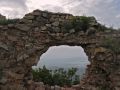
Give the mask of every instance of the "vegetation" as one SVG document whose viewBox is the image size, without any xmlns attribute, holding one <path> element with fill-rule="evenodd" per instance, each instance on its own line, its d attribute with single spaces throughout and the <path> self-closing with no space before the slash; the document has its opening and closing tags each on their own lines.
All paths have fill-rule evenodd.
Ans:
<svg viewBox="0 0 120 90">
<path fill-rule="evenodd" d="M 98 27 L 99 25 L 98 30 L 99 31 L 104 31 L 102 32 L 109 31 L 117 30 L 118 29 L 114 29 L 111 25 L 111 27 L 106 27 L 105 25 L 99 24 Z"/>
<path fill-rule="evenodd" d="M 44 82 L 42 83 L 47 84 L 51 86 L 53 85 L 54 87 L 54 85 L 65 86 L 70 86 L 74 84 L 78 84 L 79 82 L 79 76 L 77 75 L 76 74 L 77 69 L 76 68 L 72 68 L 66 71 L 62 68 L 58 69 L 51 71 L 53 70 L 48 70 L 44 65 L 42 69 L 41 68 L 34 70 L 32 70 L 33 78 L 35 81 L 40 82 Z"/>
<path fill-rule="evenodd" d="M 80 29 L 85 31 L 89 28 L 91 20 L 90 17 L 82 16 L 81 17 L 77 17 L 73 20 L 73 24 L 76 30 L 79 30 Z"/>
<path fill-rule="evenodd" d="M 83 30 L 84 32 L 89 28 L 91 20 L 92 20 L 92 17 L 82 16 L 77 16 L 75 17 L 70 21 L 72 22 L 68 21 L 70 22 L 65 22 L 63 27 L 67 30 L 73 29 L 74 27 L 75 31 L 78 31 Z"/>
<path fill-rule="evenodd" d="M 108 28 L 104 25 L 99 24 L 98 32 L 99 31 L 103 31 L 103 32 L 107 30 Z"/>
<path fill-rule="evenodd" d="M 112 27 L 106 27 L 106 26 L 99 23 L 97 21 L 94 17 L 80 16 L 75 16 L 77 17 L 73 17 L 71 21 L 69 21 L 63 22 L 65 23 L 61 26 L 64 27 L 65 31 L 66 32 L 67 32 L 72 29 L 75 29 L 76 32 L 81 31 L 82 31 L 86 32 L 88 28 L 89 29 L 91 27 L 93 27 L 97 29 L 97 31 L 102 31 L 103 32 L 107 30 L 108 31 L 117 30 Z"/>
<path fill-rule="evenodd" d="M 110 49 L 114 52 L 116 53 L 120 53 L 120 40 L 118 39 L 114 39 L 116 38 L 108 37 L 110 38 L 106 38 L 103 43 L 105 47 Z"/>
<path fill-rule="evenodd" d="M 107 90 L 109 89 L 105 86 L 101 86 L 100 85 L 99 90 Z"/>
<path fill-rule="evenodd" d="M 0 21 L 0 25 L 4 25 L 17 23 L 19 20 L 20 19 L 1 19 Z"/>
</svg>

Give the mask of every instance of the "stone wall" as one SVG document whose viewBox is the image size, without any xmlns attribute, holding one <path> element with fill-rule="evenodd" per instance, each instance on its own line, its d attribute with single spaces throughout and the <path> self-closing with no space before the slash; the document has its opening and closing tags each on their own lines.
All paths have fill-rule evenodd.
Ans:
<svg viewBox="0 0 120 90">
<path fill-rule="evenodd" d="M 31 13 L 27 14 L 21 19 L 20 19 L 18 23 L 5 25 L 0 25 L 0 66 L 1 70 L 0 89 L 3 90 L 35 90 L 31 88 L 33 87 L 35 82 L 33 81 L 32 80 L 31 67 L 39 61 L 39 57 L 45 52 L 47 51 L 49 47 L 54 46 L 62 45 L 77 46 L 82 46 L 87 54 L 88 58 L 91 63 L 87 68 L 85 76 L 81 81 L 79 90 L 120 90 L 120 55 L 119 53 L 115 53 L 109 49 L 103 47 L 103 42 L 106 37 L 113 37 L 119 40 L 120 36 L 120 32 L 118 31 L 112 31 L 106 32 L 98 31 L 99 25 L 99 23 L 94 19 L 96 18 L 91 17 L 92 22 L 90 23 L 90 27 L 86 30 L 77 30 L 73 28 L 69 29 L 69 30 L 64 27 L 66 24 L 72 20 L 77 17 L 70 14 L 56 13 L 49 12 L 37 10 L 36 10 Z"/>
<path fill-rule="evenodd" d="M 70 87 L 65 87 L 67 86 L 63 87 L 57 86 L 58 85 L 53 86 L 45 85 L 41 82 L 36 82 L 32 81 L 28 84 L 31 86 L 28 86 L 28 89 L 31 90 L 79 90 L 80 89 L 80 85 L 74 85 Z"/>
</svg>

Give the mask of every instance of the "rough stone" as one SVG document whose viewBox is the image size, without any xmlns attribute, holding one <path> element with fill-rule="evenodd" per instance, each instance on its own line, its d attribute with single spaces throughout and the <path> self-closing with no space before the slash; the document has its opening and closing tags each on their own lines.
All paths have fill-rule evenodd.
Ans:
<svg viewBox="0 0 120 90">
<path fill-rule="evenodd" d="M 48 17 L 48 13 L 44 12 L 43 11 L 42 15 L 45 19 L 46 18 Z"/>
<path fill-rule="evenodd" d="M 70 31 L 69 29 L 69 33 L 75 33 L 75 29 L 71 29 Z"/>
<path fill-rule="evenodd" d="M 88 29 L 86 33 L 88 35 L 94 35 L 96 33 L 96 29 L 92 27 Z"/>
<path fill-rule="evenodd" d="M 46 24 L 47 27 L 51 27 L 51 24 Z"/>
<path fill-rule="evenodd" d="M 29 20 L 33 20 L 34 18 L 35 17 L 31 14 L 29 14 L 24 17 L 24 18 Z"/>
<path fill-rule="evenodd" d="M 57 27 L 58 25 L 59 27 L 59 22 L 55 22 L 53 23 L 52 24 L 52 25 Z"/>
<path fill-rule="evenodd" d="M 14 24 L 8 24 L 9 29 L 10 28 L 14 28 Z"/>
<path fill-rule="evenodd" d="M 23 31 L 29 31 L 30 30 L 30 26 L 28 26 L 24 24 L 17 24 L 15 27 L 20 30 Z"/>
<path fill-rule="evenodd" d="M 60 87 L 59 86 L 55 86 L 55 90 L 60 90 Z"/>
<path fill-rule="evenodd" d="M 45 26 L 41 27 L 41 30 L 46 30 L 47 28 L 48 27 Z"/>
<path fill-rule="evenodd" d="M 0 84 L 6 84 L 7 83 L 7 79 L 3 78 L 0 80 Z"/>
<path fill-rule="evenodd" d="M 40 16 L 41 15 L 41 11 L 39 10 L 34 10 L 33 13 L 34 16 Z"/>
<path fill-rule="evenodd" d="M 0 43 L 0 48 L 2 48 L 6 50 L 8 50 L 8 46 L 5 44 L 1 42 Z"/>
</svg>

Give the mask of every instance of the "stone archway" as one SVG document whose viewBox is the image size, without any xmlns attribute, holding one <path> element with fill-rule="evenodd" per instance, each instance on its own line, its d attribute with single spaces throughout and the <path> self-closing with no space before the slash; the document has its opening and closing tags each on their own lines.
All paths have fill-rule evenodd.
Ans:
<svg viewBox="0 0 120 90">
<path fill-rule="evenodd" d="M 36 10 L 33 12 L 25 15 L 25 17 L 15 24 L 3 25 L 1 25 L 0 30 L 0 64 L 2 69 L 2 73 L 0 82 L 0 86 L 1 90 L 5 90 L 9 88 L 13 90 L 29 90 L 31 84 L 33 84 L 32 80 L 31 71 L 31 66 L 32 66 L 38 62 L 39 58 L 43 53 L 47 51 L 50 46 L 66 45 L 73 46 L 82 46 L 84 49 L 88 57 L 88 59 L 91 63 L 91 65 L 89 65 L 87 69 L 85 78 L 82 81 L 80 85 L 80 89 L 83 90 L 100 90 L 98 89 L 104 90 L 102 89 L 109 90 L 119 90 L 119 85 L 120 81 L 119 74 L 119 57 L 115 59 L 114 58 L 114 53 L 110 50 L 103 47 L 102 42 L 103 41 L 105 37 L 113 36 L 117 34 L 118 32 L 117 31 L 108 33 L 106 32 L 98 31 L 99 25 L 93 17 L 91 17 L 91 23 L 89 27 L 84 31 L 79 28 L 75 29 L 74 28 L 67 31 L 65 31 L 63 27 L 67 22 L 71 22 L 72 18 L 78 18 L 69 14 L 65 14 L 46 12 L 38 10 Z M 119 34 L 118 37 L 117 36 L 118 39 L 120 35 Z"/>
</svg>

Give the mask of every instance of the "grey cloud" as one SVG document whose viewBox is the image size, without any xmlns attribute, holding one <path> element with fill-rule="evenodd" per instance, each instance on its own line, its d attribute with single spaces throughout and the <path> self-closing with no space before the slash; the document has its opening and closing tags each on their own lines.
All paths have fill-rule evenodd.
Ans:
<svg viewBox="0 0 120 90">
<path fill-rule="evenodd" d="M 46 10 L 54 12 L 64 12 L 64 8 L 63 8 L 59 6 L 55 6 L 47 4 L 47 5 L 42 6 L 43 9 Z"/>
<path fill-rule="evenodd" d="M 27 8 L 26 3 L 27 0 L 0 0 L 0 8 L 2 6 L 3 7 L 7 7 L 5 6 L 10 7 L 8 6 L 13 7 L 20 7 L 26 9 Z"/>
<path fill-rule="evenodd" d="M 68 6 L 67 7 L 69 8 L 67 8 L 70 14 L 71 13 L 75 15 L 86 15 L 95 16 L 98 20 L 99 21 L 103 23 L 103 24 L 107 24 L 109 26 L 119 27 L 120 23 L 116 17 L 119 13 L 119 9 L 120 7 L 117 6 L 119 6 L 118 3 L 120 3 L 120 1 L 119 0 L 113 1 L 115 0 L 73 0 L 75 1 L 71 0 L 61 0 L 64 2 L 62 2 L 64 7 Z"/>
<path fill-rule="evenodd" d="M 27 5 L 26 4 L 27 0 L 0 0 L 0 9 L 1 7 L 0 12 L 1 13 L 5 15 L 7 15 L 7 17 L 12 18 L 20 17 L 24 15 L 28 10 Z"/>
</svg>

